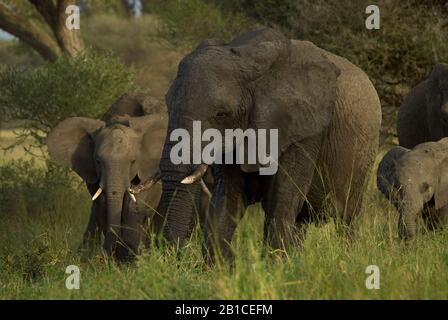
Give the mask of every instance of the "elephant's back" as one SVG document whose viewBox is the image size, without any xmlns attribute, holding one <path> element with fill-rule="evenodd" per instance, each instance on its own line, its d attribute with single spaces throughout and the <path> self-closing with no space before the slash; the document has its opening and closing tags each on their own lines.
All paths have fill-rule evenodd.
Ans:
<svg viewBox="0 0 448 320">
<path fill-rule="evenodd" d="M 318 47 L 312 43 L 307 41 L 292 40 L 294 46 L 299 52 L 299 54 L 322 54 L 341 71 L 337 81 L 337 104 L 336 109 L 337 117 L 346 117 L 347 124 L 355 127 L 354 129 L 358 131 L 372 132 L 379 131 L 381 123 L 381 106 L 379 98 L 375 88 L 365 72 L 346 59 Z"/>
<path fill-rule="evenodd" d="M 399 109 L 397 117 L 397 132 L 399 143 L 402 147 L 411 148 L 421 143 L 428 141 L 429 133 L 425 118 L 426 120 L 426 102 L 425 93 L 427 89 L 428 80 L 425 80 L 413 88 L 404 99 Z"/>
</svg>

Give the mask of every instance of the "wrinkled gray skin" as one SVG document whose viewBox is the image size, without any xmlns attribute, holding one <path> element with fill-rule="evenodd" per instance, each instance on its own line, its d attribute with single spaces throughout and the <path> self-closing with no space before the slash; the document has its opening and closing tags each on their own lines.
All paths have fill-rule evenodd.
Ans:
<svg viewBox="0 0 448 320">
<path fill-rule="evenodd" d="M 448 215 L 448 137 L 436 142 L 421 143 L 412 149 L 403 148 L 399 146 L 392 148 L 383 158 L 379 165 L 377 172 L 377 185 L 379 190 L 389 199 L 399 212 L 399 237 L 408 242 L 414 241 L 416 235 L 418 218 L 422 216 L 426 223 L 427 227 L 431 230 L 441 226 L 445 223 Z"/>
<path fill-rule="evenodd" d="M 47 139 L 49 153 L 56 161 L 73 169 L 86 183 L 92 197 L 101 185 L 103 193 L 93 202 L 88 226 L 84 235 L 84 244 L 88 245 L 92 240 L 99 237 L 101 231 L 105 237 L 104 246 L 107 253 L 121 259 L 125 259 L 137 253 L 139 245 L 145 240 L 145 228 L 148 223 L 148 217 L 154 216 L 154 212 L 144 204 L 156 209 L 160 198 L 161 190 L 160 184 L 156 184 L 148 191 L 136 194 L 137 202 L 131 201 L 127 189 L 147 180 L 157 170 L 166 133 L 167 119 L 165 113 L 161 111 L 155 100 L 141 96 L 124 96 L 110 108 L 102 120 L 78 117 L 65 119 L 52 130 Z M 145 116 L 145 112 L 155 112 Z"/>
<path fill-rule="evenodd" d="M 431 141 L 437 141 L 444 137 L 448 136 L 448 65 L 440 63 L 435 66 L 430 75 L 429 78 L 414 87 L 405 98 L 399 110 L 397 118 L 397 132 L 400 145 L 406 148 L 412 148 L 421 143 Z"/>
<path fill-rule="evenodd" d="M 345 226 L 349 226 L 360 208 L 364 189 L 377 152 L 381 115 L 380 103 L 374 87 L 364 72 L 346 60 L 323 50 L 309 42 L 290 40 L 271 28 L 243 34 L 227 44 L 218 40 L 206 40 L 180 62 L 177 76 L 165 97 L 169 111 L 168 132 L 160 165 L 164 191 L 157 211 L 166 215 L 165 235 L 170 241 L 182 243 L 190 234 L 192 218 L 199 192 L 199 184 L 184 185 L 179 182 L 195 169 L 196 165 L 173 165 L 170 159 L 170 150 L 176 142 L 169 141 L 169 135 L 175 128 L 183 128 L 191 132 L 192 120 L 202 120 L 202 129 L 216 128 L 223 133 L 224 128 L 279 129 L 279 170 L 274 176 L 259 176 L 258 166 L 213 165 L 215 183 L 206 226 L 206 252 L 214 259 L 219 251 L 224 258 L 231 258 L 230 241 L 240 218 L 249 204 L 261 201 L 266 216 L 265 237 L 273 248 L 285 249 L 292 241 L 294 226 L 301 228 L 312 216 L 310 208 L 317 211 L 327 204 L 334 210 L 327 210 L 332 217 L 339 215 Z M 306 198 L 310 206 L 304 205 Z"/>
</svg>

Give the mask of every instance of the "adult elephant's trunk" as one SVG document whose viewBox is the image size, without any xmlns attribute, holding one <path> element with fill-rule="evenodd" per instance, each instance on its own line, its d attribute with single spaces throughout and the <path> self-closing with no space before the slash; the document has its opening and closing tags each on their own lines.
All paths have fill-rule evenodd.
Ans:
<svg viewBox="0 0 448 320">
<path fill-rule="evenodd" d="M 197 200 L 200 190 L 200 186 L 197 184 L 190 186 L 186 186 L 170 183 L 165 187 L 163 188 L 163 192 L 159 206 L 159 212 L 165 217 L 164 234 L 168 241 L 181 245 L 184 240 L 189 237 L 193 224 L 195 210 L 198 210 Z"/>
<path fill-rule="evenodd" d="M 173 144 L 169 139 L 169 134 L 165 143 L 160 166 L 161 176 L 163 183 L 163 191 L 159 205 L 157 210 L 163 220 L 164 234 L 168 241 L 176 244 L 181 245 L 184 240 L 190 236 L 193 224 L 195 210 L 199 210 L 198 205 L 201 188 L 199 182 L 188 185 L 180 183 L 183 179 L 191 173 L 195 166 L 183 164 L 177 165 L 173 164 L 170 158 L 170 154 Z"/>
<path fill-rule="evenodd" d="M 109 255 L 113 255 L 117 248 L 118 241 L 121 239 L 121 221 L 124 197 L 126 191 L 126 187 L 114 176 L 109 176 L 105 186 L 107 205 L 107 232 L 105 237 L 104 248 Z"/>
</svg>

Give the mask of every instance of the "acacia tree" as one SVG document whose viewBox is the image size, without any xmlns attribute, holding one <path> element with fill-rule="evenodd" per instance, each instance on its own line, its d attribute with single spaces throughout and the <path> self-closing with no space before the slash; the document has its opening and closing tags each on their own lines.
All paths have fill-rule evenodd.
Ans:
<svg viewBox="0 0 448 320">
<path fill-rule="evenodd" d="M 75 5 L 77 0 L 36 0 L 20 1 L 0 0 L 0 28 L 16 37 L 21 41 L 29 45 L 41 55 L 45 60 L 54 61 L 60 56 L 64 54 L 70 57 L 75 57 L 78 53 L 84 49 L 84 44 L 80 34 L 80 30 L 74 29 L 71 30 L 66 27 L 65 22 L 67 18 L 66 9 L 69 5 Z"/>
</svg>

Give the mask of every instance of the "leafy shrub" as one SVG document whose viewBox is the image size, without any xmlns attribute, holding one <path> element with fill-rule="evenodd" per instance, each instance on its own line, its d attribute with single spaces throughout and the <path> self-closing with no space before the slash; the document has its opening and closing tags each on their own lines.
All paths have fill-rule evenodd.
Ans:
<svg viewBox="0 0 448 320">
<path fill-rule="evenodd" d="M 0 112 L 3 121 L 18 120 L 27 120 L 24 124 L 24 130 L 21 136 L 22 140 L 30 136 L 34 137 L 38 147 L 43 146 L 45 136 L 58 122 L 68 117 L 77 116 L 96 117 L 102 114 L 118 97 L 132 88 L 133 82 L 133 72 L 129 70 L 116 58 L 109 54 L 98 54 L 88 50 L 73 59 L 62 57 L 52 64 L 47 64 L 35 69 L 27 69 L 16 67 L 10 67 L 0 72 Z"/>
<path fill-rule="evenodd" d="M 207 38 L 220 38 L 228 40 L 249 26 L 244 15 L 237 12 L 230 14 L 225 14 L 218 6 L 213 3 L 200 0 L 155 0 L 151 5 L 151 12 L 155 13 L 161 21 L 160 32 L 161 37 L 168 40 L 173 43 L 190 47 L 197 45 L 199 42 Z"/>
<path fill-rule="evenodd" d="M 179 50 L 166 41 L 160 41 L 158 34 L 158 21 L 156 17 L 151 15 L 146 15 L 133 19 L 121 19 L 118 17 L 110 15 L 95 15 L 83 20 L 83 36 L 85 43 L 91 46 L 96 50 L 103 52 L 112 51 L 127 65 L 132 67 L 135 71 L 135 84 L 149 94 L 158 98 L 163 99 L 171 81 L 176 74 L 178 62 L 185 53 Z"/>
<path fill-rule="evenodd" d="M 80 179 L 73 173 L 62 167 L 48 161 L 47 168 L 37 167 L 34 160 L 26 161 L 20 160 L 18 161 L 12 161 L 0 167 L 0 202 L 1 206 L 0 215 L 17 216 L 34 216 L 40 214 L 50 214 L 57 211 L 57 207 L 61 205 L 68 209 L 72 205 L 76 204 L 86 193 Z"/>
</svg>

